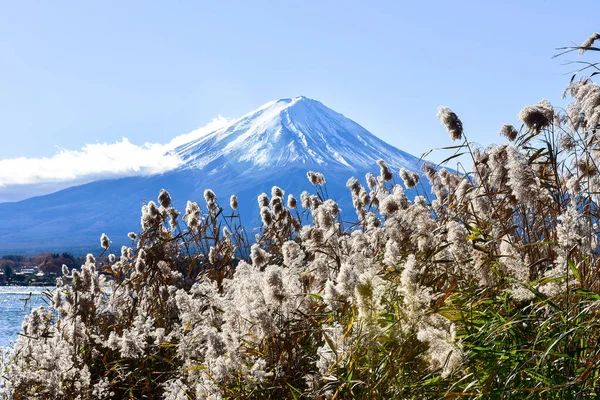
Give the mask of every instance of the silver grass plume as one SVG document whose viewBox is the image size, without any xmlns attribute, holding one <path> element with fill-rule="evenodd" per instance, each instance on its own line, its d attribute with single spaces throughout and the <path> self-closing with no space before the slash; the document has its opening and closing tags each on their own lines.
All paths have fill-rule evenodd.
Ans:
<svg viewBox="0 0 600 400">
<path fill-rule="evenodd" d="M 419 183 L 420 179 L 420 175 L 415 172 L 410 172 L 411 175 L 414 182 L 415 182 L 415 186 Z"/>
<path fill-rule="evenodd" d="M 528 131 L 538 133 L 545 128 L 551 125 L 554 120 L 554 111 L 550 102 L 544 99 L 534 105 L 527 106 L 520 111 L 518 115 L 519 120 L 527 127 Z"/>
<path fill-rule="evenodd" d="M 223 236 L 226 241 L 230 241 L 231 237 L 231 234 L 228 228 L 227 227 L 223 227 Z"/>
<path fill-rule="evenodd" d="M 444 168 L 442 168 L 439 172 L 439 176 L 441 181 L 445 186 L 449 186 L 450 184 L 451 178 L 451 174 Z"/>
<path fill-rule="evenodd" d="M 371 228 L 379 228 L 381 225 L 381 221 L 373 212 L 369 212 L 366 216 L 367 226 Z"/>
<path fill-rule="evenodd" d="M 197 227 L 199 225 L 200 209 L 198 204 L 194 202 L 188 201 L 186 206 L 186 210 L 183 219 L 187 222 L 188 227 L 193 228 Z"/>
<path fill-rule="evenodd" d="M 389 215 L 393 215 L 400 208 L 395 198 L 395 197 L 390 195 L 381 201 L 380 206 L 379 204 L 381 214 L 389 216 Z"/>
<path fill-rule="evenodd" d="M 269 209 L 268 207 L 264 206 L 263 208 L 262 206 L 260 213 L 263 224 L 268 227 L 272 224 L 273 220 L 273 215 Z"/>
<path fill-rule="evenodd" d="M 564 148 L 565 150 L 570 151 L 574 150 L 576 147 L 576 142 L 573 137 L 569 134 L 565 132 L 561 135 L 560 140 L 560 146 Z"/>
<path fill-rule="evenodd" d="M 236 195 L 232 195 L 230 198 L 230 205 L 231 209 L 235 211 L 236 210 L 238 209 L 238 199 Z"/>
<path fill-rule="evenodd" d="M 411 172 L 404 168 L 401 168 L 399 172 L 401 178 L 406 188 L 409 189 L 414 188 L 418 182 L 418 175 Z M 416 176 L 416 181 L 415 179 Z"/>
<path fill-rule="evenodd" d="M 142 229 L 146 230 L 152 227 L 161 222 L 161 213 L 157 205 L 152 201 L 147 202 L 149 203 L 142 207 L 142 214 L 141 221 Z"/>
<path fill-rule="evenodd" d="M 445 127 L 453 141 L 462 139 L 463 134 L 463 125 L 456 113 L 455 113 L 447 107 L 441 105 L 438 109 L 437 116 Z"/>
<path fill-rule="evenodd" d="M 314 186 L 324 185 L 326 181 L 325 180 L 324 175 L 320 173 L 312 171 L 308 171 L 307 173 L 307 177 L 311 184 L 316 185 Z"/>
<path fill-rule="evenodd" d="M 214 247 L 212 246 L 210 246 L 208 257 L 210 265 L 211 264 L 215 264 L 216 258 L 216 251 Z"/>
<path fill-rule="evenodd" d="M 570 122 L 575 130 L 581 127 L 589 129 L 596 129 L 600 121 L 600 88 L 588 79 L 571 83 L 567 88 L 565 92 L 569 92 L 575 99 L 567 108 Z"/>
<path fill-rule="evenodd" d="M 580 55 L 584 53 L 586 51 L 593 46 L 595 41 L 600 39 L 600 33 L 596 32 L 590 36 L 579 46 L 580 48 L 579 53 Z"/>
<path fill-rule="evenodd" d="M 128 251 L 129 247 L 123 245 L 121 248 L 121 259 L 122 261 L 127 260 L 129 259 L 128 254 L 129 254 Z"/>
<path fill-rule="evenodd" d="M 205 201 L 207 205 L 208 210 L 212 212 L 216 212 L 218 210 L 218 206 L 216 202 L 216 197 L 214 192 L 210 189 L 205 189 L 204 194 Z"/>
<path fill-rule="evenodd" d="M 257 199 L 259 207 L 268 207 L 269 203 L 269 199 L 266 193 L 261 193 L 263 194 L 259 195 Z"/>
<path fill-rule="evenodd" d="M 383 182 L 386 182 L 392 180 L 393 176 L 391 172 L 386 164 L 384 160 L 380 159 L 376 161 L 378 162 L 377 163 L 380 167 L 380 176 Z"/>
<path fill-rule="evenodd" d="M 206 189 L 204 192 L 204 196 L 206 203 L 211 202 L 216 200 L 216 197 L 214 193 L 211 189 Z"/>
<path fill-rule="evenodd" d="M 297 201 L 295 197 L 291 194 L 288 195 L 287 204 L 288 208 L 293 209 L 295 209 L 297 205 Z"/>
<path fill-rule="evenodd" d="M 285 193 L 282 189 L 277 186 L 273 186 L 271 190 L 271 193 L 272 197 L 278 197 L 283 198 L 284 193 Z"/>
<path fill-rule="evenodd" d="M 255 244 L 251 246 L 251 258 L 253 265 L 257 267 L 257 268 L 261 268 L 267 264 L 270 254 L 265 251 L 257 244 Z"/>
<path fill-rule="evenodd" d="M 512 141 L 516 140 L 517 136 L 518 136 L 518 132 L 514 126 L 510 124 L 504 124 L 501 129 L 499 133 L 500 135 L 505 137 L 509 140 Z"/>
<path fill-rule="evenodd" d="M 368 172 L 365 176 L 366 181 L 368 186 L 370 190 L 375 190 L 378 184 L 377 180 L 373 174 L 369 173 Z"/>
<path fill-rule="evenodd" d="M 311 199 L 309 194 L 307 191 L 303 191 L 301 194 L 300 199 L 301 197 L 301 204 L 303 208 L 307 209 L 311 208 Z"/>
<path fill-rule="evenodd" d="M 271 199 L 270 204 L 271 209 L 275 217 L 278 218 L 281 213 L 283 213 L 283 204 L 282 199 L 283 198 L 276 196 Z"/>
<path fill-rule="evenodd" d="M 137 272 L 141 274 L 145 272 L 146 266 L 146 259 L 145 261 L 146 256 L 146 252 L 142 249 L 141 249 L 138 254 L 138 255 L 135 266 Z"/>
<path fill-rule="evenodd" d="M 422 168 L 425 173 L 425 175 L 431 184 L 434 184 L 436 177 L 437 179 L 438 173 L 436 167 L 432 164 L 427 162 L 422 165 Z"/>
<path fill-rule="evenodd" d="M 579 158 L 581 159 L 577 160 L 576 165 L 579 171 L 581 177 L 591 177 L 597 174 L 598 173 L 598 169 L 595 164 L 591 159 L 587 158 Z"/>
<path fill-rule="evenodd" d="M 171 205 L 171 197 L 169 193 L 169 192 L 164 189 L 161 189 L 158 196 L 158 201 L 161 206 L 165 208 L 169 208 Z"/>
<path fill-rule="evenodd" d="M 110 247 L 110 241 L 108 237 L 104 232 L 101 236 L 100 241 L 101 247 L 106 250 L 107 249 Z"/>
<path fill-rule="evenodd" d="M 582 191 L 582 189 L 580 181 L 577 176 L 571 176 L 566 182 L 565 184 L 568 190 L 572 193 L 576 195 L 579 195 Z"/>
<path fill-rule="evenodd" d="M 95 257 L 90 253 L 89 252 L 86 256 L 86 264 L 90 264 L 95 265 L 96 261 Z"/>
<path fill-rule="evenodd" d="M 352 177 L 350 178 L 349 178 L 346 184 L 346 187 L 351 190 L 352 194 L 354 195 L 358 195 L 360 191 L 361 187 L 361 186 L 357 179 L 353 177 Z"/>
<path fill-rule="evenodd" d="M 177 219 L 181 213 L 172 207 L 171 207 L 167 209 L 167 213 L 170 219 L 169 222 L 169 224 L 173 230 L 176 228 L 177 224 Z"/>
</svg>

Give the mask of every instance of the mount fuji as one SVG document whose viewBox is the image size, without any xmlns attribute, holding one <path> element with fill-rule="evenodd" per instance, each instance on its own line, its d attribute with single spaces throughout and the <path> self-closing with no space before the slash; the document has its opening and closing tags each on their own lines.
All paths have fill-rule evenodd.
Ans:
<svg viewBox="0 0 600 400">
<path fill-rule="evenodd" d="M 327 181 L 326 185 L 329 196 L 339 202 L 341 209 L 352 213 L 349 190 L 344 185 L 353 176 L 362 180 L 367 171 L 377 175 L 380 170 L 375 161 L 382 159 L 395 171 L 402 167 L 416 172 L 421 170 L 421 160 L 384 142 L 353 121 L 314 100 L 302 96 L 297 98 L 272 101 L 214 131 L 207 133 L 170 151 L 171 155 L 177 156 L 181 162 L 177 168 L 164 173 L 150 176 L 103 180 L 69 188 L 50 194 L 10 203 L 0 203 L 0 253 L 31 251 L 98 251 L 99 236 L 104 232 L 113 240 L 113 245 L 127 242 L 127 232 L 139 230 L 141 207 L 148 199 L 155 199 L 161 187 L 169 191 L 177 208 L 183 212 L 187 200 L 197 201 L 202 206 L 204 189 L 213 189 L 223 209 L 228 209 L 229 195 L 238 195 L 242 220 L 249 230 L 260 226 L 257 196 L 263 192 L 268 193 L 275 184 L 298 198 L 303 189 L 314 193 L 314 187 L 307 181 L 306 174 L 309 170 L 323 173 Z"/>
</svg>

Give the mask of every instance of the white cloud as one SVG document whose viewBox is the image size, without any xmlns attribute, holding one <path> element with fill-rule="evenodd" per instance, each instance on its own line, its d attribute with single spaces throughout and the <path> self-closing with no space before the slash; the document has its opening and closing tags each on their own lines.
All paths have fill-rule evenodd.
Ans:
<svg viewBox="0 0 600 400">
<path fill-rule="evenodd" d="M 99 177 L 137 175 L 147 175 L 166 171 L 177 167 L 181 161 L 175 155 L 164 155 L 164 145 L 148 144 L 140 146 L 131 143 L 126 137 L 121 140 L 115 143 L 99 143 L 86 145 L 79 151 L 60 149 L 57 154 L 49 158 L 19 158 L 0 160 L 0 185 L 10 185 L 73 181 L 87 178 L 94 179 Z"/>
<path fill-rule="evenodd" d="M 53 157 L 29 158 L 24 157 L 0 160 L 0 201 L 14 201 L 21 198 L 44 194 L 72 185 L 85 183 L 100 179 L 150 175 L 168 171 L 181 165 L 182 160 L 170 151 L 180 145 L 196 139 L 228 124 L 230 120 L 219 116 L 200 129 L 176 137 L 167 144 L 147 143 L 141 146 L 133 144 L 126 138 L 114 143 L 103 143 L 87 144 L 80 150 L 60 149 Z"/>
<path fill-rule="evenodd" d="M 235 120 L 219 116 L 213 119 L 206 125 L 189 133 L 180 135 L 171 140 L 166 146 L 167 150 L 171 150 L 179 146 L 197 139 L 207 134 L 219 129 L 232 123 Z"/>
</svg>

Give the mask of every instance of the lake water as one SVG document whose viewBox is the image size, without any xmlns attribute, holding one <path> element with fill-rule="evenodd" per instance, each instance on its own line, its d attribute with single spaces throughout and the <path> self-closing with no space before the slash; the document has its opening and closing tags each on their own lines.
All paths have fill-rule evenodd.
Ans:
<svg viewBox="0 0 600 400">
<path fill-rule="evenodd" d="M 51 287 L 32 287 L 10 286 L 0 286 L 0 347 L 6 347 L 18 337 L 24 317 L 30 313 L 31 309 L 46 304 L 42 295 L 43 292 L 54 289 Z"/>
</svg>

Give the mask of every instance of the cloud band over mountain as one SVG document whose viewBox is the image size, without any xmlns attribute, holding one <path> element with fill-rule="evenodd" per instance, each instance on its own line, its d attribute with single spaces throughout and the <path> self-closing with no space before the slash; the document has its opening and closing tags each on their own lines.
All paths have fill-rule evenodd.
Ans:
<svg viewBox="0 0 600 400">
<path fill-rule="evenodd" d="M 171 170 L 181 165 L 182 161 L 179 156 L 171 151 L 178 146 L 201 137 L 228 124 L 230 120 L 219 116 L 203 127 L 188 133 L 176 137 L 167 144 L 146 143 L 142 145 L 133 144 L 126 138 L 114 143 L 100 143 L 88 144 L 79 150 L 60 149 L 53 157 L 33 158 L 22 157 L 0 160 L 0 201 L 15 201 L 32 196 L 45 194 L 77 184 L 81 184 L 100 179 L 151 175 Z"/>
</svg>

